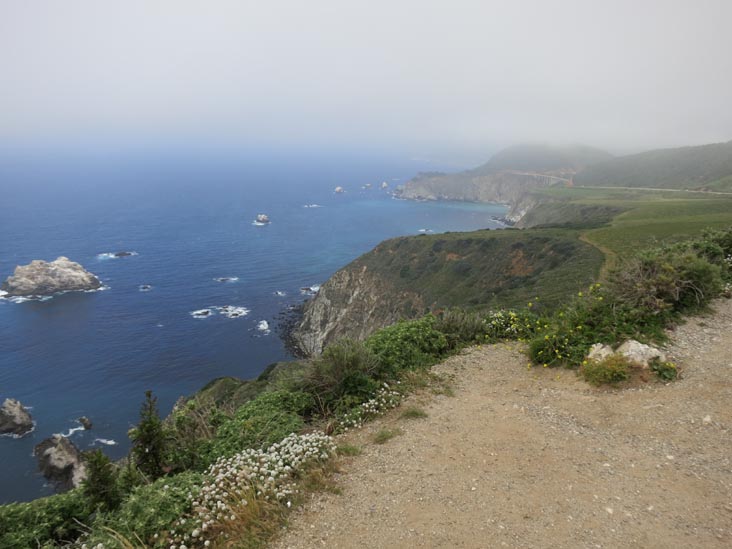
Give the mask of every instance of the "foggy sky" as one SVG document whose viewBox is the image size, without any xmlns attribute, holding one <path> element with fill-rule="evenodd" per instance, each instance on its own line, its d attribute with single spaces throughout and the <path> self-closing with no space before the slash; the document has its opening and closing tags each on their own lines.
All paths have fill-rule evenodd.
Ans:
<svg viewBox="0 0 732 549">
<path fill-rule="evenodd" d="M 0 0 L 0 142 L 192 139 L 280 145 L 400 147 L 418 154 L 449 154 L 526 141 L 576 142 L 618 151 L 732 140 L 732 3 L 728 0 L 651 0 L 455 1 L 191 0 L 60 1 Z"/>
</svg>

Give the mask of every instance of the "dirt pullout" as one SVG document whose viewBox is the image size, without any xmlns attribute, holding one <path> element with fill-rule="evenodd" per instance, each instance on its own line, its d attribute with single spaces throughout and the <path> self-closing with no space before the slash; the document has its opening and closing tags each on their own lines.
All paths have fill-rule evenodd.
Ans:
<svg viewBox="0 0 732 549">
<path fill-rule="evenodd" d="M 398 411 L 349 436 L 349 442 L 365 445 L 363 455 L 345 461 L 339 481 L 343 494 L 318 494 L 296 513 L 274 548 L 347 547 L 393 548 L 398 547 L 519 547 L 523 548 L 732 547 L 732 300 L 718 301 L 714 316 L 694 319 L 676 330 L 670 351 L 683 369 L 682 379 L 672 384 L 651 383 L 640 388 L 607 391 L 591 388 L 568 370 L 529 369 L 519 346 L 503 345 L 475 347 L 435 368 L 439 372 L 455 375 L 455 397 L 435 396 L 424 401 L 426 420 L 399 420 Z M 405 432 L 381 446 L 369 442 L 376 430 L 399 425 Z"/>
</svg>

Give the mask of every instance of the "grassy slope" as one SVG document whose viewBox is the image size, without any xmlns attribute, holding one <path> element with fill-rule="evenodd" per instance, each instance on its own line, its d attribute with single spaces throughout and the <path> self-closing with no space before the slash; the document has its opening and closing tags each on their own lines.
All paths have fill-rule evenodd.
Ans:
<svg viewBox="0 0 732 549">
<path fill-rule="evenodd" d="M 503 307 L 519 307 L 541 295 L 546 304 L 557 304 L 587 285 L 597 274 L 604 258 L 598 250 L 580 241 L 578 231 L 565 229 L 481 231 L 469 233 L 453 233 L 392 239 L 381 244 L 373 251 L 356 260 L 355 268 L 366 266 L 393 284 L 397 291 L 415 291 L 422 296 L 426 305 L 433 309 L 461 306 L 471 309 L 483 309 Z"/>
<path fill-rule="evenodd" d="M 543 192 L 554 201 L 540 206 L 526 219 L 541 225 L 563 225 L 569 220 L 583 218 L 578 212 L 589 211 L 604 212 L 615 211 L 615 215 L 609 215 L 604 224 L 587 223 L 582 232 L 583 241 L 591 242 L 610 255 L 624 255 L 655 242 L 674 240 L 697 234 L 707 227 L 717 228 L 732 225 L 732 196 L 717 195 L 695 192 L 664 192 L 643 190 L 572 188 L 552 188 Z"/>
<path fill-rule="evenodd" d="M 589 166 L 578 173 L 575 177 L 575 184 L 585 186 L 637 187 L 680 189 L 690 189 L 705 188 L 708 184 L 732 175 L 732 141 L 725 143 L 718 143 L 699 146 L 657 150 L 617 158 Z"/>
</svg>

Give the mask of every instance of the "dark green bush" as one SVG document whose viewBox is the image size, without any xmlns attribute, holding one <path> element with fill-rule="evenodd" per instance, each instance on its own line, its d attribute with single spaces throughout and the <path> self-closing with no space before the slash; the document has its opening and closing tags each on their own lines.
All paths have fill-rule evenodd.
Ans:
<svg viewBox="0 0 732 549">
<path fill-rule="evenodd" d="M 153 537 L 156 533 L 169 529 L 171 524 L 190 510 L 193 499 L 189 499 L 189 494 L 195 498 L 202 483 L 202 476 L 198 473 L 187 472 L 159 479 L 151 484 L 139 486 L 133 490 L 118 509 L 112 513 L 99 513 L 91 526 L 91 532 L 83 541 L 92 547 L 98 543 L 104 543 L 106 547 L 121 547 L 120 541 L 114 537 L 118 535 L 132 542 L 142 541 L 146 547 L 157 546 Z M 132 545 L 138 548 L 139 542 Z"/>
<path fill-rule="evenodd" d="M 38 499 L 27 503 L 15 503 L 0 506 L 0 548 L 18 548 L 55 547 L 74 540 L 82 533 L 84 523 L 88 523 L 93 509 L 81 490 L 73 490 L 66 493 Z"/>
<path fill-rule="evenodd" d="M 118 469 L 100 449 L 84 452 L 87 473 L 87 477 L 82 486 L 82 490 L 92 507 L 104 510 L 113 510 L 120 504 L 122 497 L 118 480 Z"/>
<path fill-rule="evenodd" d="M 585 380 L 592 384 L 597 386 L 605 384 L 616 384 L 628 379 L 630 375 L 631 362 L 625 357 L 621 355 L 614 354 L 600 361 L 591 360 L 584 363 L 580 371 Z"/>
<path fill-rule="evenodd" d="M 431 314 L 420 319 L 409 321 L 402 321 L 378 331 L 367 339 L 366 346 L 378 357 L 380 364 L 380 373 L 383 378 L 395 377 L 401 370 L 415 369 L 430 366 L 449 349 L 446 336 L 435 328 L 435 318 Z"/>
<path fill-rule="evenodd" d="M 132 455 L 133 461 L 140 471 L 151 479 L 155 479 L 163 475 L 164 459 L 166 448 L 166 437 L 162 421 L 157 410 L 157 398 L 153 396 L 151 391 L 147 391 L 145 400 L 141 408 L 139 424 L 128 433 L 132 442 Z"/>
<path fill-rule="evenodd" d="M 312 396 L 303 392 L 274 391 L 263 393 L 253 400 L 240 407 L 231 418 L 225 420 L 218 429 L 214 438 L 210 441 L 202 441 L 201 450 L 205 463 L 209 464 L 219 457 L 231 456 L 247 448 L 262 448 L 279 441 L 294 432 L 299 432 L 304 426 L 303 414 L 314 407 Z"/>
</svg>

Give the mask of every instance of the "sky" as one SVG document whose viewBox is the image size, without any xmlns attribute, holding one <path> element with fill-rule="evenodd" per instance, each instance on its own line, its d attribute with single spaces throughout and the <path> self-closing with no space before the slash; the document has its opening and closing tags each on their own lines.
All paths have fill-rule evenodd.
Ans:
<svg viewBox="0 0 732 549">
<path fill-rule="evenodd" d="M 9 146 L 55 143 L 187 142 L 244 146 L 391 149 L 417 156 L 483 161 L 486 151 L 519 142 L 584 143 L 620 153 L 659 147 L 732 140 L 732 0 L 514 0 L 510 1 L 352 0 L 198 0 L 0 0 L 0 143 Z"/>
</svg>

